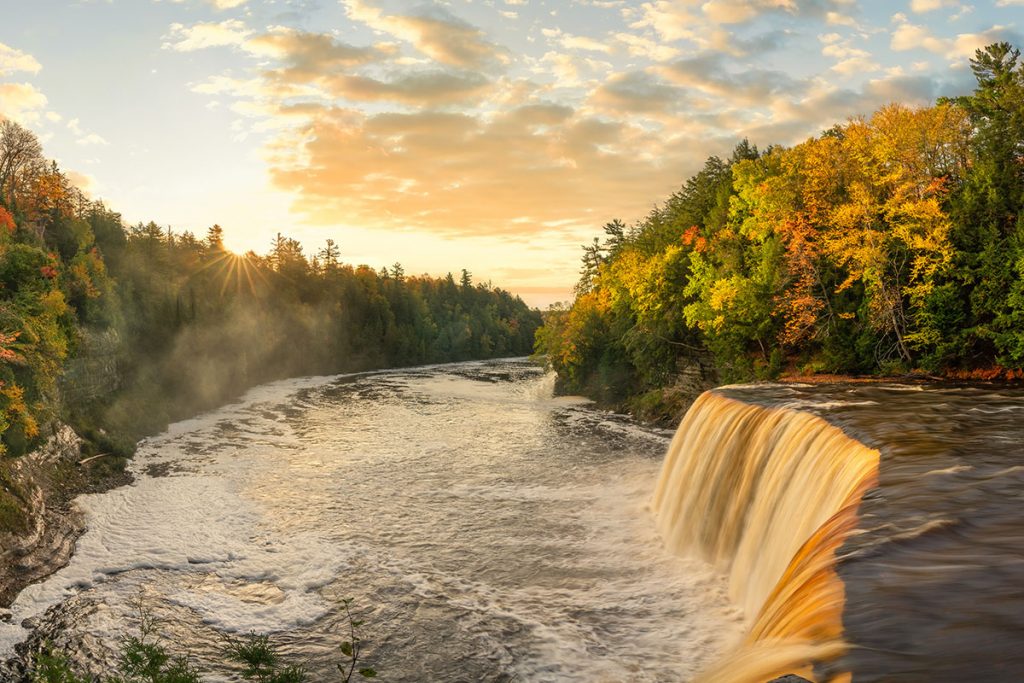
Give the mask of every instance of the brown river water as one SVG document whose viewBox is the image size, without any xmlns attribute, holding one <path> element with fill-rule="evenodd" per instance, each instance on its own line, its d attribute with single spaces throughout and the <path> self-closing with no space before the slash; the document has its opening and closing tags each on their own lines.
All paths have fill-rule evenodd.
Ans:
<svg viewBox="0 0 1024 683">
<path fill-rule="evenodd" d="M 1010 386 L 833 384 L 829 385 L 765 385 L 723 388 L 721 395 L 753 404 L 794 409 L 821 417 L 880 454 L 876 482 L 863 496 L 855 528 L 838 550 L 836 569 L 846 593 L 842 624 L 848 652 L 823 669 L 828 672 L 850 671 L 855 681 L 1024 681 L 1024 390 Z"/>
<path fill-rule="evenodd" d="M 756 385 L 726 387 L 702 396 L 673 435 L 597 409 L 582 399 L 552 397 L 553 378 L 523 359 L 283 381 L 257 388 L 238 403 L 176 425 L 144 443 L 132 466 L 138 479 L 131 486 L 79 499 L 90 523 L 70 566 L 18 596 L 11 624 L 0 624 L 0 658 L 30 634 L 20 625 L 61 624 L 61 638 L 98 672 L 115 661 L 119 634 L 134 627 L 133 603 L 140 595 L 174 649 L 187 650 L 213 681 L 235 680 L 217 662 L 222 633 L 268 632 L 319 681 L 330 681 L 345 623 L 341 600 L 351 596 L 367 635 L 367 660 L 386 681 L 761 681 L 790 670 L 823 681 L 1023 681 L 1024 672 L 1024 390 L 996 386 Z"/>
</svg>

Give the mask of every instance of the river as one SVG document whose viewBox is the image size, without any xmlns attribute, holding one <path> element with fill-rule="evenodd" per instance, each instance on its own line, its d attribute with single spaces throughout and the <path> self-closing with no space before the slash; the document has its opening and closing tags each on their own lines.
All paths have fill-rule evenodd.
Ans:
<svg viewBox="0 0 1024 683">
<path fill-rule="evenodd" d="M 553 378 L 523 359 L 283 381 L 255 389 L 235 404 L 181 423 L 143 443 L 133 462 L 135 484 L 79 499 L 90 525 L 68 567 L 18 596 L 11 624 L 0 624 L 0 655 L 28 634 L 18 623 L 40 618 L 46 610 L 63 624 L 65 641 L 98 666 L 113 661 L 119 635 L 136 627 L 134 605 L 140 598 L 175 651 L 187 651 L 217 681 L 228 673 L 216 667 L 221 633 L 270 632 L 291 660 L 305 664 L 317 680 L 329 680 L 347 627 L 340 601 L 350 596 L 367 640 L 366 660 L 388 681 L 676 681 L 688 679 L 738 639 L 743 622 L 727 596 L 727 580 L 698 561 L 681 559 L 663 549 L 648 505 L 671 432 L 648 429 L 575 398 L 552 398 Z"/>
<path fill-rule="evenodd" d="M 69 566 L 18 596 L 10 623 L 0 623 L 0 655 L 29 634 L 19 623 L 57 625 L 60 642 L 99 670 L 115 661 L 119 636 L 135 627 L 139 600 L 155 617 L 173 650 L 188 652 L 213 680 L 231 680 L 217 663 L 224 633 L 270 632 L 291 660 L 305 665 L 317 681 L 330 681 L 347 625 L 342 601 L 350 597 L 367 639 L 366 661 L 390 681 L 686 681 L 703 671 L 706 682 L 760 682 L 791 670 L 823 680 L 927 682 L 1024 679 L 1024 390 L 1009 385 L 845 383 L 823 385 L 767 384 L 724 387 L 700 397 L 676 433 L 647 428 L 574 397 L 553 398 L 553 377 L 522 358 L 279 382 L 254 389 L 238 403 L 178 424 L 142 445 L 133 463 L 135 484 L 78 500 L 90 524 Z"/>
</svg>

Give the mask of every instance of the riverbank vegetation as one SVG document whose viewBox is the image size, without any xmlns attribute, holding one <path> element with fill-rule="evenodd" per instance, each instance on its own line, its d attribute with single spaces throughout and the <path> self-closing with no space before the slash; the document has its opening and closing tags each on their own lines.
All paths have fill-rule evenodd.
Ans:
<svg viewBox="0 0 1024 683">
<path fill-rule="evenodd" d="M 327 374 L 420 364 L 529 354 L 541 316 L 516 297 L 489 284 L 475 284 L 467 271 L 441 278 L 407 275 L 399 263 L 380 269 L 344 263 L 342 248 L 332 240 L 310 254 L 296 241 L 279 234 L 266 254 L 234 254 L 225 248 L 222 229 L 216 225 L 200 236 L 151 223 L 125 227 L 118 213 L 80 193 L 56 163 L 47 160 L 34 133 L 9 120 L 0 122 L 0 476 L 6 471 L 5 463 L 37 446 L 59 420 L 70 423 L 87 440 L 84 455 L 128 455 L 139 437 L 162 429 L 168 423 L 222 403 L 256 384 L 296 375 Z M 13 530 L 23 524 L 24 494 L 5 486 L 0 491 L 0 522 Z"/>
<path fill-rule="evenodd" d="M 201 670 L 187 654 L 175 653 L 160 635 L 158 622 L 143 604 L 141 596 L 136 603 L 139 631 L 138 635 L 122 637 L 116 674 L 103 678 L 101 683 L 203 683 L 205 679 Z M 233 670 L 243 680 L 259 683 L 308 683 L 311 679 L 308 670 L 300 664 L 289 663 L 269 636 L 253 632 L 245 636 L 237 637 L 225 635 L 222 650 L 223 665 Z M 35 655 L 27 679 L 32 683 L 100 683 L 102 679 L 80 672 L 67 654 L 45 644 Z M 338 683 L 377 678 L 378 672 L 373 668 L 361 664 L 362 637 L 360 628 L 363 622 L 354 618 L 350 609 L 351 598 L 344 601 L 351 640 L 341 642 L 336 666 Z"/>
<path fill-rule="evenodd" d="M 605 236 L 585 248 L 580 281 L 571 307 L 550 311 L 536 341 L 566 389 L 639 410 L 662 404 L 681 364 L 701 362 L 720 383 L 773 378 L 783 373 L 898 374 L 916 371 L 938 374 L 1018 376 L 1024 361 L 1024 73 L 1018 50 L 1004 42 L 979 50 L 970 64 L 978 83 L 974 93 L 918 109 L 892 103 L 868 117 L 853 118 L 795 146 L 758 148 L 744 140 L 727 160 L 713 157 L 670 198 L 633 227 L 614 220 L 605 226 Z"/>
</svg>

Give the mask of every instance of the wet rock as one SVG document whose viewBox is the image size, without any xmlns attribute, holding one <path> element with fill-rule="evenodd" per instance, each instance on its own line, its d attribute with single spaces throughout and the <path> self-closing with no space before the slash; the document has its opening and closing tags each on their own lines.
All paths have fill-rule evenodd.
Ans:
<svg viewBox="0 0 1024 683">
<path fill-rule="evenodd" d="M 72 501 L 77 493 L 102 491 L 131 481 L 130 475 L 121 473 L 105 479 L 90 476 L 87 469 L 78 465 L 81 455 L 81 440 L 71 428 L 65 425 L 58 425 L 48 440 L 37 450 L 6 462 L 4 483 L 9 497 L 25 520 L 21 529 L 16 526 L 0 530 L 0 607 L 9 606 L 20 591 L 26 586 L 44 578 L 67 564 L 78 538 L 85 529 L 82 515 Z"/>
<path fill-rule="evenodd" d="M 83 529 L 81 518 L 76 510 L 57 505 L 48 494 L 54 475 L 62 465 L 69 466 L 80 456 L 80 440 L 68 426 L 60 426 L 42 447 L 11 462 L 8 472 L 28 526 L 19 533 L 0 532 L 0 605 L 8 605 L 24 586 L 51 573 L 66 563 L 73 549 L 74 541 Z"/>
<path fill-rule="evenodd" d="M 88 626 L 90 618 L 105 606 L 88 597 L 74 596 L 48 609 L 42 616 L 23 620 L 22 627 L 34 629 L 25 641 L 15 646 L 15 655 L 6 661 L 0 661 L 0 681 L 7 683 L 29 683 L 32 663 L 37 655 L 49 649 L 65 654 L 74 670 L 91 677 L 109 675 L 114 672 L 116 664 L 116 654 L 105 645 L 100 638 L 90 633 Z"/>
</svg>

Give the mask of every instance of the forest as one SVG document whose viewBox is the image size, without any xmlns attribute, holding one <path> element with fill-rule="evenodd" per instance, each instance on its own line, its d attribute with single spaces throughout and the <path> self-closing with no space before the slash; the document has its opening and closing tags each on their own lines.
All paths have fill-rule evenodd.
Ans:
<svg viewBox="0 0 1024 683">
<path fill-rule="evenodd" d="M 584 252 L 581 274 L 571 306 L 548 312 L 536 346 L 558 373 L 562 388 L 658 418 L 678 417 L 687 399 L 669 390 L 683 365 L 698 363 L 714 384 L 769 379 L 785 374 L 898 375 L 912 373 L 953 377 L 1018 378 L 1024 365 L 1024 69 L 1019 50 L 1004 42 L 978 50 L 970 65 L 978 84 L 973 93 L 919 109 L 893 103 L 866 117 L 854 117 L 792 147 L 770 146 L 761 150 L 744 139 L 727 159 L 712 157 L 672 195 L 631 228 L 614 219 Z"/>
<path fill-rule="evenodd" d="M 344 264 L 340 246 L 332 239 L 311 255 L 296 241 L 278 234 L 265 255 L 232 253 L 223 246 L 223 230 L 215 224 L 202 237 L 148 223 L 125 227 L 119 214 L 79 192 L 56 163 L 46 159 L 34 133 L 7 119 L 0 128 L 0 456 L 15 457 L 34 447 L 57 420 L 69 423 L 97 449 L 129 454 L 140 436 L 161 430 L 168 422 L 223 403 L 256 384 L 287 377 L 529 354 L 541 316 L 516 297 L 489 284 L 474 284 L 468 271 L 440 278 L 406 275 L 400 264 L 378 269 Z"/>
</svg>

